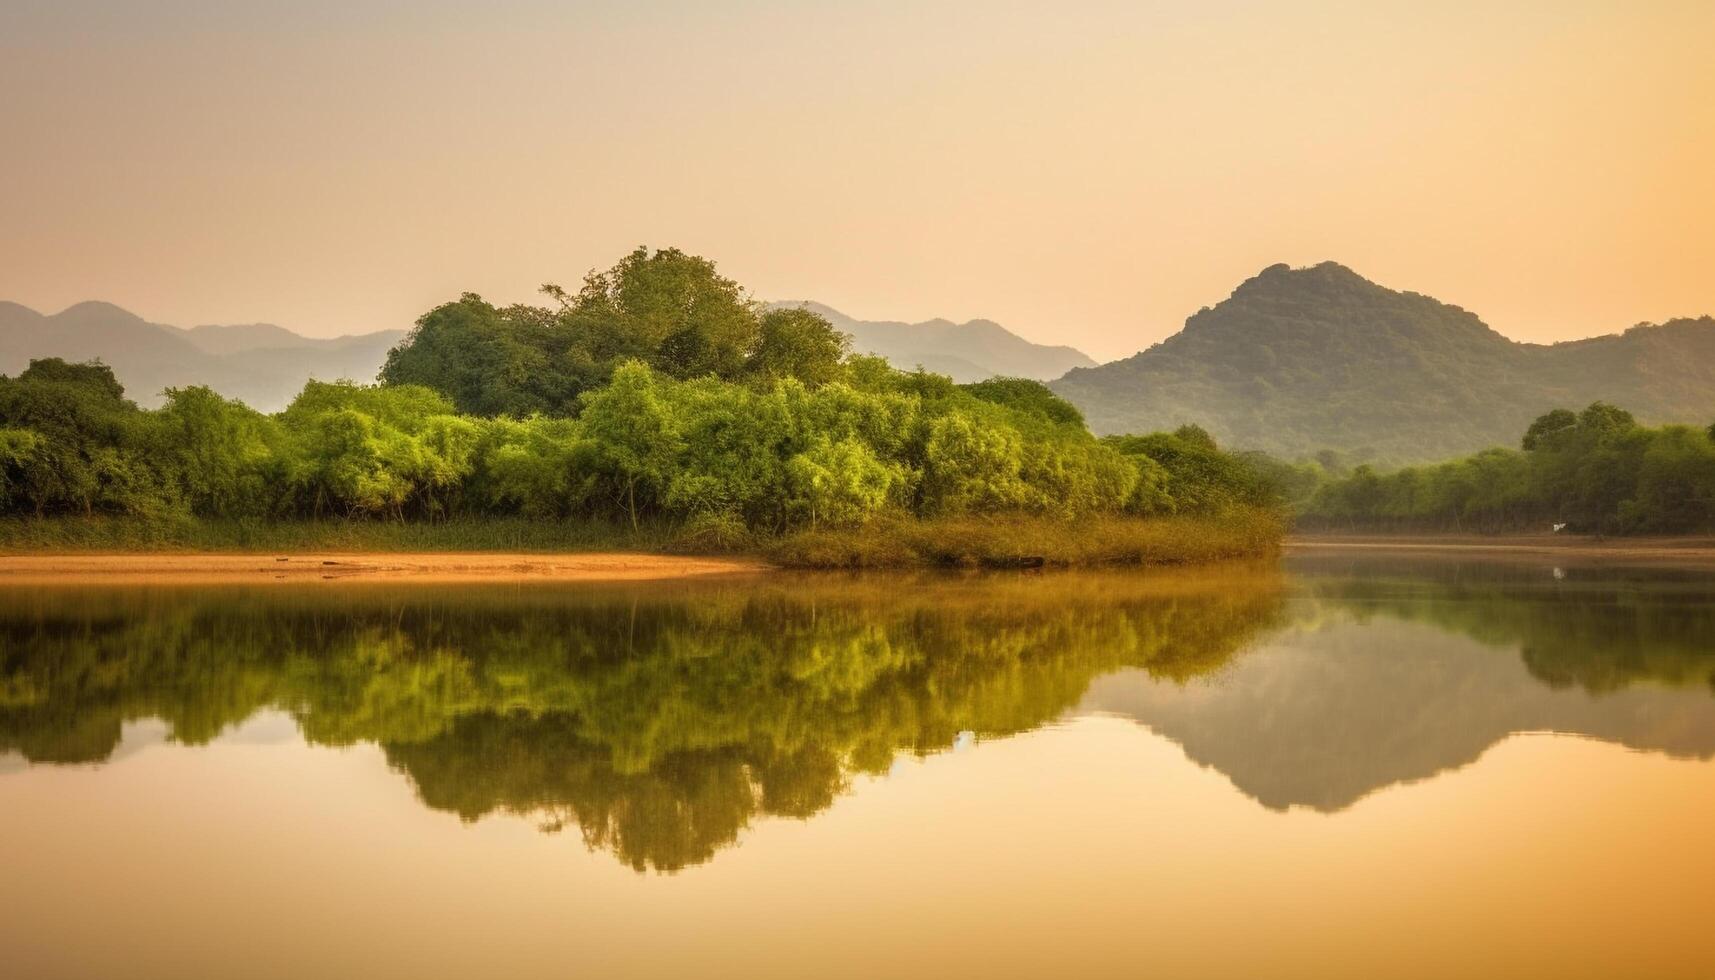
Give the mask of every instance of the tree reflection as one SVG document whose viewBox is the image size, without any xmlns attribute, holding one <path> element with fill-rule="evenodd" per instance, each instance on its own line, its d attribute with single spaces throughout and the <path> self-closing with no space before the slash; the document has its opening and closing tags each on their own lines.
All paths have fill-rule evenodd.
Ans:
<svg viewBox="0 0 1715 980">
<path fill-rule="evenodd" d="M 1715 591 L 1706 572 L 1653 568 L 1555 568 L 1541 565 L 1450 561 L 1349 559 L 1300 563 L 1312 593 L 1360 619 L 1377 616 L 1432 625 L 1495 646 L 1516 646 L 1532 675 L 1549 686 L 1604 694 L 1640 684 L 1715 689 Z"/>
<path fill-rule="evenodd" d="M 589 846 L 609 850 L 635 869 L 673 870 L 707 860 L 759 815 L 808 817 L 826 808 L 861 774 L 883 772 L 900 753 L 923 754 L 946 748 L 964 731 L 992 738 L 1035 728 L 1076 704 L 1094 677 L 1128 666 L 1175 683 L 1211 670 L 1280 621 L 1281 581 L 1273 570 L 1229 569 L 1163 574 L 829 577 L 570 589 L 355 590 L 13 591 L 0 596 L 0 744 L 35 762 L 93 762 L 113 753 L 124 721 L 157 716 L 179 743 L 202 743 L 265 707 L 287 711 L 313 744 L 378 743 L 429 804 L 469 820 L 496 811 L 532 816 L 548 829 L 576 826 Z"/>
</svg>

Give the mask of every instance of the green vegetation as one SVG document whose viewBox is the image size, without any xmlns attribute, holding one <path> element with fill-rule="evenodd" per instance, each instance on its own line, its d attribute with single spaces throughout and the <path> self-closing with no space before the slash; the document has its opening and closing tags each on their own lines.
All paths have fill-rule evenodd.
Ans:
<svg viewBox="0 0 1715 980">
<path fill-rule="evenodd" d="M 1189 318 L 1180 333 L 1129 359 L 1069 373 L 1050 387 L 1082 409 L 1097 433 L 1166 429 L 1193 421 L 1205 425 L 1226 445 L 1298 459 L 1329 449 L 1378 466 L 1441 460 L 1510 442 L 1532 419 L 1553 406 L 1601 400 L 1628 406 L 1650 422 L 1682 422 L 1715 418 L 1715 318 L 1676 320 L 1659 326 L 1639 325 L 1619 335 L 1545 346 L 1516 343 L 1490 329 L 1472 313 L 1425 296 L 1385 289 L 1332 262 L 1305 269 L 1274 265 L 1238 287 L 1228 299 Z"/>
<path fill-rule="evenodd" d="M 850 551 L 831 536 L 874 539 L 855 560 L 1011 562 L 1017 549 L 997 543 L 1011 526 L 1041 546 L 1029 559 L 1170 561 L 1269 549 L 1278 538 L 1274 487 L 1244 459 L 1224 452 L 1200 429 L 1098 441 L 1075 409 L 1035 381 L 1003 378 L 960 387 L 941 375 L 895 370 L 879 359 L 849 355 L 847 339 L 809 310 L 760 308 L 706 260 L 678 252 L 638 250 L 607 271 L 591 275 L 577 294 L 545 286 L 560 308 L 494 307 L 472 295 L 432 310 L 390 356 L 379 387 L 311 381 L 283 411 L 268 416 L 200 387 L 170 389 L 160 410 L 139 410 L 105 366 L 39 359 L 15 378 L 0 379 L 0 514 L 13 543 L 132 534 L 111 522 L 136 522 L 135 536 L 168 544 L 249 535 L 258 542 L 312 535 L 331 522 L 445 525 L 463 542 L 482 538 L 488 520 L 509 540 L 517 520 L 594 528 L 587 537 L 611 542 L 616 525 L 629 529 L 633 545 L 752 550 L 777 541 L 794 563 Z M 1097 529 L 1076 534 L 1045 533 L 1048 525 Z M 71 517 L 73 527 L 45 528 L 41 519 Z M 561 529 L 543 536 L 555 543 L 583 535 Z M 278 522 L 300 522 L 295 530 L 268 532 Z M 1144 519 L 1176 519 L 1152 532 Z"/>
<path fill-rule="evenodd" d="M 1517 451 L 1496 448 L 1454 461 L 1382 473 L 1365 466 L 1318 489 L 1301 515 L 1300 525 L 1309 528 L 1484 531 L 1537 529 L 1563 523 L 1570 531 L 1607 534 L 1715 532 L 1715 431 L 1676 425 L 1653 428 L 1639 425 L 1628 411 L 1597 402 L 1580 412 L 1559 409 L 1543 415 L 1530 425 Z"/>
</svg>

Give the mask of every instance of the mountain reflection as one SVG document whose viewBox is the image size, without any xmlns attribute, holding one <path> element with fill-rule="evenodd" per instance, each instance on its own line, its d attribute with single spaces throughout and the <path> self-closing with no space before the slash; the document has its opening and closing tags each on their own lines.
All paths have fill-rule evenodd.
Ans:
<svg viewBox="0 0 1715 980">
<path fill-rule="evenodd" d="M 159 717 L 177 743 L 200 744 L 264 708 L 288 712 L 311 744 L 377 743 L 428 804 L 473 819 L 494 811 L 532 816 L 546 829 L 572 828 L 636 869 L 672 870 L 708 860 L 758 815 L 809 817 L 830 805 L 856 774 L 884 772 L 900 753 L 922 754 L 949 747 L 962 731 L 992 738 L 1035 728 L 1075 706 L 1095 677 L 1127 667 L 1175 683 L 1220 667 L 1248 643 L 1280 625 L 1282 581 L 1273 570 L 1225 569 L 1156 575 L 1027 575 L 972 577 L 811 577 L 585 589 L 248 590 L 6 591 L 0 597 L 0 746 L 37 763 L 97 763 L 114 753 L 124 721 Z"/>
<path fill-rule="evenodd" d="M 493 812 L 527 816 L 547 831 L 572 830 L 637 870 L 674 870 L 709 860 L 760 816 L 809 817 L 829 807 L 860 774 L 885 772 L 898 756 L 945 750 L 965 732 L 994 738 L 1037 728 L 1077 707 L 1123 715 L 1174 741 L 1265 806 L 1339 810 L 1378 789 L 1464 766 L 1513 732 L 1570 732 L 1672 756 L 1715 756 L 1715 603 L 1701 577 L 1664 572 L 1586 573 L 1509 566 L 1377 561 L 1295 561 L 1289 578 L 1273 569 L 975 576 L 816 576 L 593 587 L 270 589 L 0 590 L 0 750 L 33 763 L 97 763 L 113 757 L 125 722 L 158 718 L 176 743 L 202 744 L 264 709 L 285 712 L 313 745 L 377 744 L 426 805 L 472 820 Z"/>
<path fill-rule="evenodd" d="M 1383 560 L 1296 561 L 1288 627 L 1236 660 L 1216 683 L 1176 689 L 1124 671 L 1095 682 L 1083 707 L 1128 717 L 1179 743 L 1190 759 L 1222 772 L 1238 789 L 1268 807 L 1337 811 L 1386 786 L 1420 780 L 1468 764 L 1494 744 L 1517 732 L 1551 732 L 1580 735 L 1677 757 L 1710 758 L 1715 749 L 1715 598 L 1706 575 L 1660 570 L 1568 570 L 1489 563 Z"/>
</svg>

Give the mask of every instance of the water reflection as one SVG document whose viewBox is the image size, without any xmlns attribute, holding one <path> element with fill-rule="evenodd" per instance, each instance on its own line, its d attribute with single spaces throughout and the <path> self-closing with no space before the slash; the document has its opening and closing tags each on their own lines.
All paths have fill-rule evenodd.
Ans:
<svg viewBox="0 0 1715 980">
<path fill-rule="evenodd" d="M 675 870 L 708 860 L 760 815 L 809 817 L 829 807 L 860 774 L 885 772 L 897 757 L 1030 730 L 1077 709 L 1123 715 L 1167 737 L 1266 807 L 1338 810 L 1381 788 L 1466 765 L 1508 734 L 1535 731 L 1574 733 L 1673 756 L 1715 755 L 1715 604 L 1701 576 L 1665 572 L 1549 574 L 1546 568 L 1373 560 L 1296 562 L 1289 571 L 1233 567 L 1203 572 L 728 580 L 593 588 L 61 590 L 0 590 L 0 764 L 96 764 L 113 758 L 125 723 L 156 719 L 173 743 L 200 745 L 263 710 L 283 711 L 313 745 L 378 744 L 427 805 L 472 820 L 496 811 L 530 817 L 546 831 L 571 830 L 636 869 Z"/>
<path fill-rule="evenodd" d="M 1294 561 L 1294 594 L 1284 628 L 1222 672 L 1218 683 L 1175 689 L 1123 672 L 1096 682 L 1083 706 L 1128 717 L 1179 743 L 1192 760 L 1219 770 L 1242 791 L 1267 807 L 1337 811 L 1386 786 L 1417 781 L 1469 764 L 1506 736 L 1529 732 L 1575 734 L 1677 757 L 1710 758 L 1715 747 L 1715 598 L 1705 573 L 1669 570 L 1553 569 L 1546 566 L 1391 559 Z"/>
<path fill-rule="evenodd" d="M 1174 682 L 1207 672 L 1280 623 L 1282 579 L 1273 569 L 1224 569 L 1190 574 L 793 579 L 582 589 L 415 591 L 13 591 L 0 597 L 0 746 L 36 763 L 91 763 L 110 757 L 128 720 L 159 717 L 176 743 L 200 744 L 264 708 L 286 711 L 312 744 L 378 743 L 427 804 L 472 819 L 495 811 L 531 815 L 546 829 L 576 828 L 590 846 L 607 849 L 634 868 L 672 870 L 707 860 L 759 814 L 806 817 L 827 808 L 857 774 L 884 772 L 898 754 L 943 750 L 965 733 L 989 738 L 1039 727 L 1078 703 L 1094 677 L 1127 667 Z"/>
</svg>

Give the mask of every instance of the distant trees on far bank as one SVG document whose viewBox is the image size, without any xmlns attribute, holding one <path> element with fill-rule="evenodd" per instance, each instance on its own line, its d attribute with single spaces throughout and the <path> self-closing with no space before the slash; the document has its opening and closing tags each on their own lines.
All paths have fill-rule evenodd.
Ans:
<svg viewBox="0 0 1715 980">
<path fill-rule="evenodd" d="M 284 411 L 267 416 L 200 386 L 170 390 L 161 410 L 145 411 L 130 402 L 106 366 L 47 359 L 0 383 L 0 513 L 15 515 L 114 514 L 144 517 L 445 519 L 481 515 L 680 522 L 725 531 L 776 533 L 805 528 L 858 526 L 883 513 L 923 517 L 1017 513 L 1046 515 L 1207 513 L 1274 502 L 1274 485 L 1245 460 L 1224 452 L 1199 431 L 1097 440 L 1076 409 L 1036 382 L 1003 378 L 960 387 L 941 375 L 896 370 L 879 359 L 851 355 L 848 341 L 819 316 L 804 310 L 763 311 L 707 260 L 671 250 L 638 250 L 573 294 L 548 286 L 560 308 L 494 307 L 472 294 L 431 310 L 389 358 L 379 387 L 311 381 Z"/>
<path fill-rule="evenodd" d="M 1715 426 L 1705 429 L 1682 425 L 1642 426 L 1625 410 L 1599 401 L 1578 412 L 1558 408 L 1535 419 L 1522 438 L 1520 450 L 1495 449 L 1443 463 L 1382 473 L 1364 465 L 1319 487 L 1301 512 L 1301 525 L 1314 528 L 1475 531 L 1536 529 L 1564 523 L 1570 531 L 1607 534 L 1678 533 L 1715 530 Z"/>
</svg>

